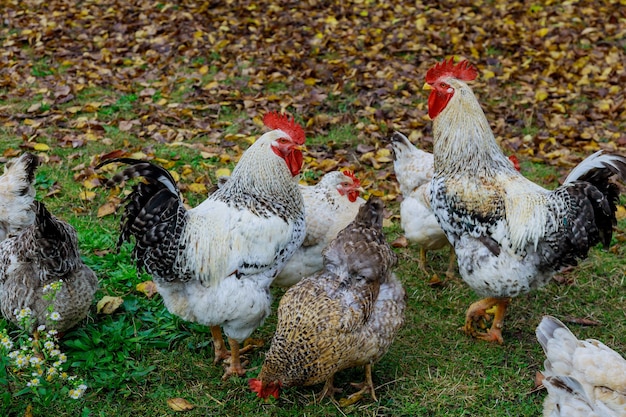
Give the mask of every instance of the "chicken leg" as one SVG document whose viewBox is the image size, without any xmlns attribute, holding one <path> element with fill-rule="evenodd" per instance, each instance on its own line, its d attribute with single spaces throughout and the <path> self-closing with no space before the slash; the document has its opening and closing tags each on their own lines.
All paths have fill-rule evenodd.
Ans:
<svg viewBox="0 0 626 417">
<path fill-rule="evenodd" d="M 339 402 L 340 406 L 344 407 L 355 403 L 362 399 L 363 395 L 368 391 L 374 401 L 378 401 L 375 394 L 375 390 L 372 378 L 372 365 L 368 363 L 365 366 L 365 381 L 361 383 L 356 383 L 350 384 L 355 387 L 361 389 L 359 391 L 350 395 L 346 398 L 341 399 Z"/>
<path fill-rule="evenodd" d="M 229 338 L 228 339 L 230 350 L 227 350 L 222 336 L 221 328 L 218 326 L 211 326 L 211 331 L 215 353 L 214 364 L 218 364 L 219 362 L 228 360 L 229 364 L 222 378 L 224 380 L 228 379 L 231 375 L 245 376 L 246 371 L 242 366 L 240 358 L 241 354 L 249 350 L 250 346 L 240 350 L 239 344 L 235 339 Z"/>
<path fill-rule="evenodd" d="M 446 272 L 446 277 L 447 279 L 451 279 L 455 277 L 456 259 L 456 253 L 453 246 L 449 244 L 449 261 L 448 268 Z"/>
<path fill-rule="evenodd" d="M 468 334 L 479 339 L 492 342 L 496 342 L 502 344 L 503 340 L 501 332 L 503 325 L 503 321 L 507 307 L 511 298 L 502 298 L 490 297 L 481 300 L 470 305 L 466 313 L 466 321 L 463 329 Z M 487 312 L 491 307 L 495 308 L 495 312 L 491 328 L 486 332 L 481 332 L 476 329 L 476 325 L 483 321 L 488 320 L 491 318 Z"/>
</svg>

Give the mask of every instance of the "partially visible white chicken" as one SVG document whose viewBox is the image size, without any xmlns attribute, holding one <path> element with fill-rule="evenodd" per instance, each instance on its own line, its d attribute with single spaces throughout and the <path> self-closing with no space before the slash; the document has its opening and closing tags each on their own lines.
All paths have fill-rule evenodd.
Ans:
<svg viewBox="0 0 626 417">
<path fill-rule="evenodd" d="M 304 277 L 311 275 L 323 268 L 322 250 L 354 219 L 360 207 L 365 201 L 358 196 L 361 190 L 359 181 L 350 170 L 328 172 L 315 186 L 299 185 L 303 196 L 305 211 L 306 237 L 302 245 L 289 260 L 271 285 L 282 287 L 292 286 Z"/>
<path fill-rule="evenodd" d="M 7 162 L 4 167 L 4 172 L 0 179 L 0 241 L 20 230 L 25 227 L 30 226 L 35 221 L 35 215 L 33 204 L 35 194 L 35 190 L 33 186 L 35 171 L 39 163 L 38 159 L 35 155 L 28 153 L 24 153 L 19 158 L 13 159 Z"/>
<path fill-rule="evenodd" d="M 559 320 L 550 316 L 544 316 L 536 331 L 537 338 L 546 355 L 543 384 L 549 393 L 544 402 L 543 417 L 626 417 L 626 360 L 616 352 L 597 340 L 592 339 L 580 340 Z"/>
<path fill-rule="evenodd" d="M 272 112 L 265 115 L 264 124 L 272 130 L 263 135 L 245 151 L 229 178 L 200 205 L 190 210 L 185 209 L 174 179 L 168 171 L 151 163 L 124 158 L 104 161 L 99 167 L 116 161 L 132 165 L 108 181 L 107 185 L 111 186 L 134 177 L 143 177 L 147 182 L 137 184 L 127 198 L 119 244 L 134 237 L 135 241 L 133 256 L 138 268 L 151 274 L 168 310 L 184 319 L 211 327 L 216 363 L 230 357 L 230 364 L 223 377 L 246 374 L 241 364 L 239 345 L 261 324 L 271 311 L 270 283 L 305 238 L 304 205 L 298 185 L 294 178 L 299 174 L 303 159 L 300 148 L 305 142 L 305 131 L 292 118 Z M 228 338 L 231 351 L 226 351 L 220 325 Z"/>
<path fill-rule="evenodd" d="M 419 245 L 418 267 L 427 275 L 429 275 L 426 266 L 426 252 L 432 250 L 438 250 L 448 246 L 450 251 L 448 267 L 446 273 L 447 278 L 453 277 L 456 264 L 456 259 L 454 251 L 432 211 L 430 201 L 430 182 L 434 173 L 433 162 L 433 155 L 414 146 L 405 135 L 395 131 L 390 138 L 394 160 L 394 170 L 403 198 L 400 207 L 401 226 L 407 239 Z"/>
</svg>

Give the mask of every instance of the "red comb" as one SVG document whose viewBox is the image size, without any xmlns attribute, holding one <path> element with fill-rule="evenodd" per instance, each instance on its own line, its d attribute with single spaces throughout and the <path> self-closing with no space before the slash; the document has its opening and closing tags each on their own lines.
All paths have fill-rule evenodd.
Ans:
<svg viewBox="0 0 626 417">
<path fill-rule="evenodd" d="M 357 178 L 355 176 L 353 172 L 349 170 L 345 170 L 341 172 L 346 176 L 352 179 L 355 187 L 359 187 L 360 185 L 360 180 Z"/>
<path fill-rule="evenodd" d="M 262 385 L 261 381 L 255 378 L 251 378 L 247 381 L 249 386 L 252 391 L 257 393 L 260 398 L 261 396 Z"/>
<path fill-rule="evenodd" d="M 454 62 L 454 57 L 449 58 L 446 62 L 445 58 L 441 63 L 438 63 L 427 72 L 426 77 L 426 81 L 429 85 L 435 82 L 442 76 L 450 76 L 463 81 L 471 81 L 475 79 L 478 73 L 475 67 L 468 61 L 464 60 L 455 65 Z"/>
<path fill-rule="evenodd" d="M 294 142 L 300 145 L 305 143 L 305 133 L 303 128 L 296 122 L 294 118 L 290 119 L 288 115 L 275 112 L 270 112 L 264 115 L 263 121 L 264 125 L 271 129 L 279 129 L 287 133 Z"/>
</svg>

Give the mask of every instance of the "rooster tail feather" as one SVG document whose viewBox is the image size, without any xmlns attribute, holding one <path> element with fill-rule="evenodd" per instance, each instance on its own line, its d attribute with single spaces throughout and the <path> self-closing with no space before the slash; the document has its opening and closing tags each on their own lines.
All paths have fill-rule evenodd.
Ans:
<svg viewBox="0 0 626 417">
<path fill-rule="evenodd" d="M 130 158 L 114 158 L 102 162 L 96 166 L 96 170 L 112 163 L 122 163 L 130 166 L 115 175 L 104 184 L 108 187 L 112 187 L 124 181 L 138 177 L 143 177 L 150 182 L 159 182 L 169 190 L 172 194 L 179 195 L 179 191 L 176 185 L 176 182 L 168 170 L 149 162 Z"/>
<path fill-rule="evenodd" d="M 595 221 L 598 230 L 599 240 L 605 247 L 609 246 L 612 236 L 613 228 L 617 223 L 616 214 L 620 191 L 619 187 L 615 183 L 610 181 L 611 177 L 617 176 L 622 182 L 626 182 L 626 158 L 620 155 L 603 153 L 603 151 L 598 151 L 588 157 L 575 167 L 565 180 L 565 184 L 573 183 L 586 194 L 593 208 Z M 594 244 L 598 242 L 590 242 Z"/>
<path fill-rule="evenodd" d="M 187 220 L 187 211 L 184 206 L 174 179 L 167 170 L 149 162 L 126 158 L 117 158 L 105 161 L 97 166 L 98 168 L 113 162 L 125 163 L 131 165 L 107 180 L 106 185 L 110 187 L 130 179 L 139 177 L 144 178 L 146 182 L 141 182 L 134 186 L 132 192 L 123 200 L 126 204 L 121 220 L 121 229 L 118 241 L 118 249 L 124 242 L 130 241 L 133 236 L 135 240 L 133 256 L 139 271 L 143 269 L 154 276 L 166 279 L 171 276 L 180 252 L 180 239 Z"/>
<path fill-rule="evenodd" d="M 563 184 L 571 183 L 575 181 L 587 181 L 597 186 L 596 182 L 606 182 L 611 176 L 616 175 L 623 181 L 626 182 L 626 158 L 620 155 L 614 154 L 607 154 L 600 150 L 586 158 L 571 171 L 565 180 Z"/>
</svg>

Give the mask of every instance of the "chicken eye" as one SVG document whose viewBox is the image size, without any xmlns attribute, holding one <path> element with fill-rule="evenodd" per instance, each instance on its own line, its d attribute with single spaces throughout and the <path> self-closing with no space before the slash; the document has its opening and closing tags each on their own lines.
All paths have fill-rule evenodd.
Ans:
<svg viewBox="0 0 626 417">
<path fill-rule="evenodd" d="M 289 143 L 289 140 L 285 138 L 281 138 L 277 139 L 277 142 L 281 144 L 285 144 Z"/>
</svg>

